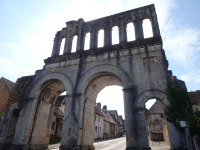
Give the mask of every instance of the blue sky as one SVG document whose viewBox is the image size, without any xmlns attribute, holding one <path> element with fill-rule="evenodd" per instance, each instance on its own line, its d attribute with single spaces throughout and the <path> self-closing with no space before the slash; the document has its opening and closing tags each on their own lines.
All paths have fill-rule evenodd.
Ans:
<svg viewBox="0 0 200 150">
<path fill-rule="evenodd" d="M 200 90 L 200 63 L 199 59 L 200 53 L 200 21 L 199 17 L 200 11 L 200 0 L 83 0 L 72 0 L 74 1 L 66 0 L 61 0 L 57 1 L 49 0 L 36 0 L 32 1 L 22 0 L 7 0 L 5 1 L 0 1 L 0 19 L 1 17 L 0 26 L 0 76 L 3 76 L 15 82 L 18 77 L 35 74 L 35 70 L 42 69 L 44 64 L 43 60 L 51 55 L 53 40 L 55 33 L 65 27 L 65 22 L 82 18 L 87 21 L 110 15 L 135 8 L 154 3 L 156 8 L 160 28 L 163 41 L 163 47 L 165 50 L 167 58 L 169 62 L 169 69 L 174 73 L 172 74 L 185 81 L 188 89 L 188 91 Z"/>
</svg>

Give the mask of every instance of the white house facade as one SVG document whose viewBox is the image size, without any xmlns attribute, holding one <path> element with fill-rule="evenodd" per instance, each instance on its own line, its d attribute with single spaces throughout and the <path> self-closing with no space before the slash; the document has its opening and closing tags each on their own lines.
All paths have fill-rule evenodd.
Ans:
<svg viewBox="0 0 200 150">
<path fill-rule="evenodd" d="M 104 116 L 101 111 L 101 104 L 98 103 L 96 107 L 95 108 L 95 126 L 94 135 L 94 139 L 102 139 L 103 138 L 104 122 L 103 118 Z"/>
</svg>

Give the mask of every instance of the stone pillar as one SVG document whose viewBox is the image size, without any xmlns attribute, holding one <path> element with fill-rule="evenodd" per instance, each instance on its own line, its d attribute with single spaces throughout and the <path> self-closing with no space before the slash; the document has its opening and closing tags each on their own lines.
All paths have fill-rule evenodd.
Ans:
<svg viewBox="0 0 200 150">
<path fill-rule="evenodd" d="M 153 36 L 160 36 L 160 32 L 159 25 L 157 20 L 157 16 L 155 10 L 152 10 L 151 12 L 152 16 L 151 21 L 153 33 Z"/>
<path fill-rule="evenodd" d="M 92 146 L 94 139 L 94 110 L 90 110 L 95 107 L 91 107 L 91 103 L 87 100 L 86 96 L 82 94 L 72 94 L 66 96 L 65 106 L 63 122 L 62 131 L 62 139 L 60 149 L 65 150 L 78 148 L 82 149 L 85 148 L 86 150 L 91 148 L 94 146 Z"/>
<path fill-rule="evenodd" d="M 171 150 L 179 150 L 186 149 L 186 143 L 184 137 L 185 139 L 185 135 L 182 133 L 176 130 L 176 129 L 173 124 L 172 124 L 168 122 L 167 125 L 168 126 L 169 138 L 170 142 Z"/>
<path fill-rule="evenodd" d="M 51 56 L 58 56 L 60 52 L 60 47 L 62 39 L 61 41 L 60 36 L 60 30 L 59 33 L 58 31 L 56 35 L 55 35 L 53 47 L 52 54 Z"/>
<path fill-rule="evenodd" d="M 85 38 L 83 33 L 82 32 L 82 28 L 79 28 L 78 32 L 78 36 L 77 45 L 76 52 L 81 51 L 85 50 L 84 49 L 84 40 Z"/>
<path fill-rule="evenodd" d="M 64 50 L 64 54 L 71 53 L 72 43 L 73 38 L 70 34 L 70 32 L 68 32 L 65 42 Z"/>
<path fill-rule="evenodd" d="M 136 41 L 138 39 L 144 39 L 143 28 L 142 23 L 144 22 L 142 20 L 138 20 L 134 22 L 135 34 Z"/>
<path fill-rule="evenodd" d="M 90 42 L 90 49 L 97 48 L 97 44 L 98 40 L 97 41 L 98 35 L 95 29 L 92 29 L 91 33 Z"/>
<path fill-rule="evenodd" d="M 112 45 L 112 28 L 110 26 L 106 26 L 104 36 L 104 45 L 105 47 L 108 46 Z"/>
<path fill-rule="evenodd" d="M 125 113 L 126 121 L 125 125 L 126 131 L 126 145 L 127 145 L 126 149 L 129 150 L 141 149 L 142 150 L 148 150 L 149 148 L 148 138 L 146 129 L 146 125 L 145 114 L 144 115 L 145 109 L 143 108 L 138 108 L 134 106 L 137 95 L 137 90 L 133 88 L 128 88 L 130 89 L 123 89 L 124 97 L 124 101 Z"/>
<path fill-rule="evenodd" d="M 122 22 L 121 21 L 119 28 L 119 43 L 127 42 L 127 35 L 126 24 Z"/>
</svg>

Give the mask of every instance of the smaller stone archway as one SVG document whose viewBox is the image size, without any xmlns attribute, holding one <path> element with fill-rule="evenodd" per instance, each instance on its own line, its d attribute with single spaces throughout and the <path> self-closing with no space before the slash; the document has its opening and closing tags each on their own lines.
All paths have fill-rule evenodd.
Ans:
<svg viewBox="0 0 200 150">
<path fill-rule="evenodd" d="M 164 106 L 170 106 L 170 104 L 168 100 L 167 101 L 166 93 L 164 91 L 157 89 L 148 89 L 138 94 L 138 95 L 136 99 L 135 104 L 136 108 L 145 108 L 145 104 L 148 100 L 153 99 L 159 100 Z M 176 130 L 176 128 L 169 122 L 167 122 L 167 126 L 169 137 L 171 149 L 177 149 L 181 148 L 184 144 L 184 138 L 182 133 Z"/>
</svg>

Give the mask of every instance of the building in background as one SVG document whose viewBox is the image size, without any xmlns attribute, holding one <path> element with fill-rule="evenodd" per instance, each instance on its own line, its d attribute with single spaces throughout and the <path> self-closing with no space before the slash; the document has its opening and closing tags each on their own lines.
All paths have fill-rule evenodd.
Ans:
<svg viewBox="0 0 200 150">
<path fill-rule="evenodd" d="M 111 115 L 111 116 L 114 121 L 116 125 L 115 126 L 115 131 L 114 135 L 117 137 L 118 136 L 122 136 L 124 132 L 123 131 L 122 127 L 122 123 L 121 123 L 117 120 L 119 119 L 118 116 L 119 118 L 117 111 L 118 110 L 108 110 L 108 111 Z"/>
<path fill-rule="evenodd" d="M 193 107 L 194 108 L 198 106 L 198 103 L 200 103 L 200 90 L 197 90 L 193 92 L 188 92 L 189 97 L 192 105 Z"/>
<path fill-rule="evenodd" d="M 164 140 L 163 131 L 162 131 L 165 126 L 167 125 L 167 121 L 164 114 L 164 105 L 158 100 L 156 100 L 156 101 L 147 112 L 147 127 L 149 127 L 148 130 L 151 141 L 162 141 Z"/>
<path fill-rule="evenodd" d="M 12 90 L 14 86 L 14 82 L 11 81 L 3 77 L 1 77 L 0 80 L 0 115 L 4 113 L 5 109 L 7 108 L 6 106 L 10 95 L 13 91 Z"/>
<path fill-rule="evenodd" d="M 56 136 L 60 138 L 61 138 L 62 132 L 62 128 L 64 113 L 64 109 L 65 105 L 64 104 L 65 96 L 63 95 L 64 96 L 59 96 L 55 104 L 53 119 L 51 125 L 51 136 L 50 136 L 51 138 L 55 136 Z"/>
<path fill-rule="evenodd" d="M 115 137 L 115 130 L 116 124 L 111 115 L 107 110 L 107 106 L 105 105 L 104 104 L 102 111 L 102 112 L 104 115 L 104 131 L 103 135 L 104 133 L 104 138 L 110 138 Z"/>
<path fill-rule="evenodd" d="M 101 111 L 101 103 L 97 103 L 97 106 L 95 106 L 95 126 L 94 135 L 94 139 L 101 139 L 103 138 L 103 134 L 104 120 L 104 116 L 102 112 Z"/>
<path fill-rule="evenodd" d="M 15 83 L 3 77 L 0 78 L 0 115 L 2 115 L 5 111 L 8 108 L 13 104 L 20 101 L 24 91 L 27 86 L 29 82 L 31 82 L 33 76 L 23 76 L 25 77 L 18 78 L 16 82 Z"/>
</svg>

